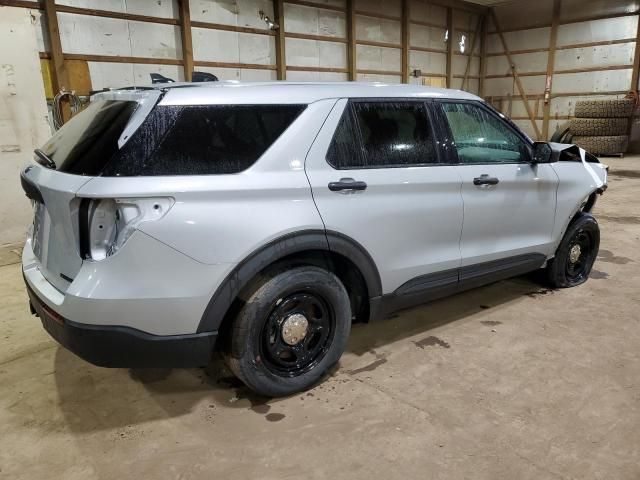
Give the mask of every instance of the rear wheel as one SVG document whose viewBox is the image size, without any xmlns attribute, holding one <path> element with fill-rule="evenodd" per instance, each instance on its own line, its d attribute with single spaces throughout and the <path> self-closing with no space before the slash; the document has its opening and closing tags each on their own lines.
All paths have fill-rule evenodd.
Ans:
<svg viewBox="0 0 640 480">
<path fill-rule="evenodd" d="M 304 390 L 314 385 L 339 359 L 345 349 L 351 326 L 351 309 L 347 291 L 338 278 L 330 272 L 317 267 L 308 266 L 296 268 L 276 274 L 265 282 L 251 295 L 234 320 L 230 333 L 230 347 L 226 357 L 230 369 L 250 388 L 263 396 L 285 396 Z"/>
<path fill-rule="evenodd" d="M 598 253 L 600 236 L 598 223 L 591 214 L 582 213 L 570 225 L 553 258 L 547 268 L 548 277 L 552 286 L 556 288 L 563 288 L 576 286 L 585 282 L 588 278 Z"/>
</svg>

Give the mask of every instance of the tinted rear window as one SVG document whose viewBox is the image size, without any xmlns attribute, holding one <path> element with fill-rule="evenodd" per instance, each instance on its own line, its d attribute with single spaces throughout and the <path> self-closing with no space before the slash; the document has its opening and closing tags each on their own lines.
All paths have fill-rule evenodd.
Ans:
<svg viewBox="0 0 640 480">
<path fill-rule="evenodd" d="M 118 140 L 137 106 L 137 102 L 131 101 L 122 101 L 103 100 L 92 102 L 86 109 L 75 116 L 54 134 L 50 140 L 41 148 L 56 164 L 56 169 L 63 172 L 82 175 L 98 175 L 104 166 L 118 151 Z"/>
<path fill-rule="evenodd" d="M 305 108 L 299 105 L 254 105 L 208 106 L 157 106 L 123 149 L 104 169 L 103 176 L 132 176 L 225 174 L 241 172 L 253 165 Z"/>
</svg>

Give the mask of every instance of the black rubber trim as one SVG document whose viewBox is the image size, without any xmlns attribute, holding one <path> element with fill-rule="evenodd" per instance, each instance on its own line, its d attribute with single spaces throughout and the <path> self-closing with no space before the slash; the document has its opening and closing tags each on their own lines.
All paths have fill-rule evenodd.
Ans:
<svg viewBox="0 0 640 480">
<path fill-rule="evenodd" d="M 80 203 L 78 216 L 79 226 L 79 241 L 80 255 L 83 260 L 91 258 L 90 240 L 89 213 L 89 207 L 92 200 L 88 198 L 83 198 Z"/>
<path fill-rule="evenodd" d="M 29 170 L 24 170 L 26 171 L 22 171 L 20 175 L 21 185 L 27 197 L 35 201 L 43 204 L 45 203 L 41 193 L 37 185 L 32 181 L 26 177 L 25 172 Z"/>
<path fill-rule="evenodd" d="M 40 318 L 45 329 L 58 343 L 81 358 L 97 366 L 120 368 L 189 368 L 205 366 L 210 362 L 218 332 L 196 334 L 161 336 L 147 333 L 133 328 L 121 326 L 101 326 L 78 323 L 62 317 L 41 301 L 25 280 L 31 307 Z"/>
<path fill-rule="evenodd" d="M 370 256 L 360 244 L 350 238 L 335 232 L 326 232 L 322 230 L 307 230 L 286 235 L 277 239 L 262 247 L 238 264 L 217 289 L 206 308 L 198 328 L 198 333 L 218 330 L 225 315 L 238 295 L 259 272 L 280 259 L 293 254 L 308 251 L 320 251 L 333 252 L 344 256 L 350 260 L 357 266 L 366 281 L 369 298 L 382 295 L 382 289 L 380 277 L 374 262 Z"/>
<path fill-rule="evenodd" d="M 426 291 L 446 288 L 452 285 L 457 285 L 459 272 L 457 268 L 445 271 L 424 275 L 411 280 L 400 286 L 394 293 L 396 295 L 409 295 Z"/>
<path fill-rule="evenodd" d="M 491 283 L 533 271 L 541 267 L 546 260 L 546 256 L 538 253 L 526 254 L 464 267 L 460 268 L 459 281 L 459 290 L 463 290 Z"/>
<path fill-rule="evenodd" d="M 424 275 L 411 280 L 402 285 L 392 293 L 371 299 L 370 306 L 372 321 L 384 319 L 396 311 L 414 307 L 441 298 L 466 290 L 527 273 L 542 267 L 546 259 L 544 254 L 533 253 L 508 258 L 440 272 Z"/>
</svg>

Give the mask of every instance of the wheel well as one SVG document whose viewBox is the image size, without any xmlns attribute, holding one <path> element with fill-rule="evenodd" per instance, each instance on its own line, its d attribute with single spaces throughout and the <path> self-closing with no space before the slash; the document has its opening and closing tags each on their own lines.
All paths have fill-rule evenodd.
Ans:
<svg viewBox="0 0 640 480">
<path fill-rule="evenodd" d="M 593 191 L 589 196 L 586 202 L 581 206 L 582 208 L 578 211 L 574 217 L 575 218 L 578 214 L 583 212 L 587 213 L 591 213 L 596 202 L 598 193 L 597 191 Z"/>
<path fill-rule="evenodd" d="M 563 236 L 571 225 L 584 213 L 591 214 L 597 199 L 599 192 L 594 190 L 587 198 L 579 207 L 570 220 L 567 224 L 562 234 Z"/>
<path fill-rule="evenodd" d="M 251 296 L 264 282 L 278 274 L 289 269 L 302 266 L 316 266 L 330 271 L 338 277 L 345 287 L 350 299 L 352 314 L 352 321 L 356 323 L 369 321 L 369 290 L 362 272 L 350 259 L 338 253 L 322 250 L 309 250 L 291 254 L 275 261 L 264 268 L 255 275 L 239 293 L 224 316 L 219 328 L 219 333 L 222 338 L 226 337 L 232 322 L 244 304 Z"/>
</svg>

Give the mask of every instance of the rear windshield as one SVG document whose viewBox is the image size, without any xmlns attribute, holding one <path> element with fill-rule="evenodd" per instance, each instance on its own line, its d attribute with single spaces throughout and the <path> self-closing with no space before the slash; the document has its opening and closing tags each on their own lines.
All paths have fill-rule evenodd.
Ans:
<svg viewBox="0 0 640 480">
<path fill-rule="evenodd" d="M 118 152 L 118 140 L 137 106 L 137 101 L 127 101 L 100 100 L 93 102 L 84 110 L 74 117 L 55 133 L 52 138 L 40 149 L 56 164 L 56 169 L 63 172 L 81 175 L 99 175 L 106 163 Z"/>
<path fill-rule="evenodd" d="M 93 103 L 56 133 L 42 149 L 56 164 L 58 170 L 81 175 L 132 176 L 229 174 L 242 171 L 252 166 L 280 136 L 304 109 L 304 105 L 234 105 L 156 106 L 121 150 L 117 148 L 117 141 L 136 107 L 136 102 L 110 101 L 99 101 Z"/>
</svg>

